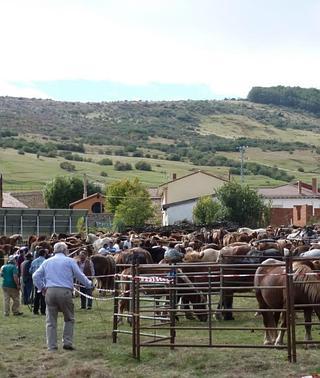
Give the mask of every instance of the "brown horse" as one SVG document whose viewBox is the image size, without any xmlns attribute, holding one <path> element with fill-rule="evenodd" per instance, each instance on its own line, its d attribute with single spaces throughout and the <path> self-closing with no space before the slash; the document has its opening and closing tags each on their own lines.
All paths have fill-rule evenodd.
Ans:
<svg viewBox="0 0 320 378">
<path fill-rule="evenodd" d="M 95 274 L 98 284 L 98 289 L 105 289 L 112 290 L 114 286 L 114 276 L 116 269 L 116 265 L 114 260 L 112 256 L 104 256 L 97 254 L 91 256 L 91 260 L 94 266 Z"/>
<path fill-rule="evenodd" d="M 138 263 L 141 264 L 152 264 L 153 260 L 151 254 L 146 250 L 140 247 L 136 247 L 138 248 L 134 248 L 127 250 L 122 251 L 115 254 L 114 257 L 116 264 L 127 264 L 129 265 Z M 117 267 L 119 272 L 120 271 L 124 269 L 123 268 Z"/>
<path fill-rule="evenodd" d="M 268 259 L 258 268 L 255 275 L 254 284 L 260 288 L 256 289 L 256 295 L 260 309 L 281 309 L 286 307 L 286 301 L 285 290 L 279 287 L 285 287 L 286 283 L 285 266 L 279 261 L 272 259 Z M 294 276 L 293 274 L 294 288 L 294 304 L 320 304 L 320 276 L 314 272 L 314 267 L 312 263 L 302 261 L 293 263 Z M 304 314 L 305 324 L 305 340 L 308 341 L 312 340 L 311 329 L 312 312 L 315 311 L 320 320 L 320 308 L 316 306 L 314 307 L 303 307 Z M 279 345 L 283 344 L 283 339 L 285 331 L 281 330 L 277 336 L 277 330 L 266 330 L 264 342 L 265 345 Z M 267 311 L 262 313 L 265 328 L 276 328 L 280 317 L 280 312 Z M 286 328 L 286 311 L 282 312 L 281 328 Z M 274 264 L 274 266 L 262 266 L 265 264 Z"/>
</svg>

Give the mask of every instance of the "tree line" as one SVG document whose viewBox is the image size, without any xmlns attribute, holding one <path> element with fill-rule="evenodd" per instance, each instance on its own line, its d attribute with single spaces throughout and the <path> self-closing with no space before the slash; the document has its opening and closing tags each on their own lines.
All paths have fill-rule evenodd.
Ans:
<svg viewBox="0 0 320 378">
<path fill-rule="evenodd" d="M 313 88 L 290 87 L 288 86 L 274 86 L 272 87 L 253 87 L 250 91 L 248 95 L 248 100 L 253 102 L 265 104 L 269 104 L 288 107 L 302 110 L 314 113 L 318 115 L 320 112 L 320 90 Z"/>
</svg>

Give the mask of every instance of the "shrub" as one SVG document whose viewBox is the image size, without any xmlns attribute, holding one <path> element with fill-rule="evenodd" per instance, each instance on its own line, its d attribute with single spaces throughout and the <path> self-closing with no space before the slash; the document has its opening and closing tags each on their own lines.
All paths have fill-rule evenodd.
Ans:
<svg viewBox="0 0 320 378">
<path fill-rule="evenodd" d="M 130 163 L 123 163 L 119 161 L 116 161 L 115 165 L 114 163 L 114 169 L 118 171 L 123 171 L 132 170 L 132 167 Z"/>
<path fill-rule="evenodd" d="M 97 162 L 99 165 L 112 165 L 113 163 L 111 159 L 107 158 L 104 158 Z"/>
<path fill-rule="evenodd" d="M 108 173 L 104 171 L 103 171 L 99 174 L 103 177 L 107 177 L 108 175 Z"/>
<path fill-rule="evenodd" d="M 135 157 L 143 157 L 143 155 L 142 151 L 136 151 L 132 153 L 132 156 Z"/>
<path fill-rule="evenodd" d="M 75 171 L 76 169 L 75 165 L 71 163 L 67 162 L 61 162 L 60 164 L 60 168 L 71 172 L 71 171 Z"/>
<path fill-rule="evenodd" d="M 144 161 L 140 160 L 142 161 L 138 161 L 135 165 L 135 168 L 138 170 L 146 171 L 150 171 L 152 170 L 151 166 L 148 162 Z"/>
</svg>

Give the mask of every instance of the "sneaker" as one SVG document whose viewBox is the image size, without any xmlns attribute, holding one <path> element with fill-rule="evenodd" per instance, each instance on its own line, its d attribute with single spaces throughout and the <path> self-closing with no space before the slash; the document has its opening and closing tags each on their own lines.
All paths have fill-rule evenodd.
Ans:
<svg viewBox="0 0 320 378">
<path fill-rule="evenodd" d="M 58 350 L 58 347 L 54 347 L 52 348 L 48 348 L 49 353 L 50 352 L 54 352 Z"/>
<path fill-rule="evenodd" d="M 87 310 L 91 310 L 93 308 L 91 307 L 87 307 Z"/>
<path fill-rule="evenodd" d="M 63 349 L 71 351 L 74 351 L 75 349 L 73 346 L 69 345 L 63 345 Z"/>
<path fill-rule="evenodd" d="M 21 312 L 16 313 L 12 314 L 15 316 L 20 316 L 24 314 Z"/>
</svg>

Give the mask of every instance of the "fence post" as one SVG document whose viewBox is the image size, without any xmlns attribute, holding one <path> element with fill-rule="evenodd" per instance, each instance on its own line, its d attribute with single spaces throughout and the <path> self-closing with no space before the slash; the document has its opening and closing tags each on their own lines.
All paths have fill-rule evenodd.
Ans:
<svg viewBox="0 0 320 378">
<path fill-rule="evenodd" d="M 135 315 L 136 331 L 136 357 L 140 362 L 140 281 L 138 278 L 136 281 L 136 287 L 135 291 L 136 295 Z M 136 273 L 139 277 L 139 261 L 137 264 L 136 271 Z"/>
<path fill-rule="evenodd" d="M 294 287 L 293 274 L 293 257 L 290 251 L 289 258 L 289 284 L 290 302 L 290 306 L 291 326 L 291 330 L 292 338 L 291 336 L 292 350 L 292 362 L 295 363 L 297 362 L 296 347 L 296 336 L 295 323 L 296 319 L 295 308 Z"/>
<path fill-rule="evenodd" d="M 289 259 L 290 259 L 289 255 L 285 255 L 285 263 L 286 285 L 285 291 L 286 297 L 285 296 L 286 308 L 286 314 L 287 336 L 287 345 L 288 361 L 292 363 L 292 337 L 291 324 L 292 320 L 291 307 L 291 301 L 290 288 L 291 290 L 290 281 L 290 264 Z"/>
<path fill-rule="evenodd" d="M 131 294 L 130 292 L 131 298 L 130 302 L 131 306 L 131 315 L 132 335 L 132 353 L 134 358 L 136 358 L 136 329 L 135 314 L 136 308 L 135 304 L 136 296 L 136 287 L 135 283 L 136 277 L 136 267 L 134 263 L 134 261 L 131 266 Z"/>
<path fill-rule="evenodd" d="M 173 311 L 176 307 L 176 291 L 177 283 L 176 268 L 175 266 L 171 268 L 171 280 L 169 285 L 170 291 L 170 295 L 169 293 L 170 299 L 170 349 L 174 351 L 175 338 L 176 334 L 175 331 L 176 313 L 177 312 Z"/>
<path fill-rule="evenodd" d="M 117 316 L 118 311 L 118 307 L 119 301 L 118 297 L 119 295 L 117 277 L 119 276 L 115 275 L 114 282 L 114 297 L 113 316 L 113 331 L 112 333 L 113 343 L 116 343 L 117 341 L 118 320 L 118 314 Z"/>
<path fill-rule="evenodd" d="M 209 329 L 209 346 L 212 346 L 212 298 L 211 300 L 212 291 L 211 272 L 211 267 L 209 267 L 208 276 L 209 274 L 208 281 L 209 286 L 208 291 L 208 303 L 209 309 L 208 313 L 209 317 L 208 323 Z"/>
</svg>

